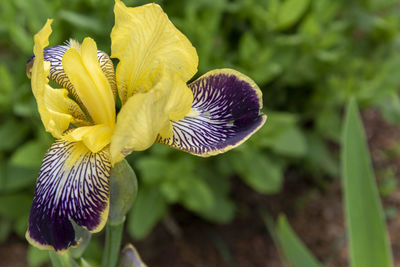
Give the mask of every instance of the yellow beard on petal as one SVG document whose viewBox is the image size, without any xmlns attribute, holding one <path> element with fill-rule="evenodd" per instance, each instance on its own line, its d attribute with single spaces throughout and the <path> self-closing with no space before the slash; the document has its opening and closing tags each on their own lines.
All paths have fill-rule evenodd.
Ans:
<svg viewBox="0 0 400 267">
<path fill-rule="evenodd" d="M 66 51 L 62 60 L 62 64 L 66 74 L 75 88 L 77 94 L 93 120 L 97 124 L 106 124 L 111 126 L 115 124 L 115 104 L 114 97 L 111 86 L 106 76 L 102 70 L 99 62 L 97 58 L 97 47 L 95 42 L 89 38 L 85 38 L 79 50 L 73 47 Z"/>
<path fill-rule="evenodd" d="M 82 142 L 83 145 L 93 153 L 96 153 L 101 150 L 106 146 L 110 144 L 112 134 L 115 126 L 110 126 L 103 124 L 97 124 L 99 125 L 80 127 L 72 130 L 66 133 L 62 138 L 67 141 L 74 142 Z"/>
</svg>

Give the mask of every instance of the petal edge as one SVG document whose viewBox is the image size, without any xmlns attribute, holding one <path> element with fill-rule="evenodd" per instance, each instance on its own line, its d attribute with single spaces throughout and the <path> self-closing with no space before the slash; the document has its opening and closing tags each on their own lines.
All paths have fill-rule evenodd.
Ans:
<svg viewBox="0 0 400 267">
<path fill-rule="evenodd" d="M 191 111 L 182 120 L 176 121 L 172 121 L 173 133 L 173 137 L 169 138 L 163 138 L 158 135 L 157 142 L 185 151 L 198 156 L 206 157 L 225 152 L 243 143 L 265 123 L 267 116 L 261 113 L 262 103 L 262 92 L 254 82 L 247 76 L 237 71 L 229 69 L 218 69 L 207 73 L 189 85 L 193 93 L 194 98 Z"/>
<path fill-rule="evenodd" d="M 71 220 L 78 225 L 92 232 L 99 232 L 104 226 L 109 212 L 109 185 L 108 180 L 110 176 L 111 167 L 109 151 L 106 149 L 97 153 L 92 153 L 82 144 L 78 142 L 74 143 L 58 139 L 51 147 L 44 158 L 36 185 L 33 202 L 30 214 L 28 229 L 26 236 L 31 244 L 42 249 L 52 249 L 61 253 L 70 247 L 78 244 L 80 240 L 76 240 L 75 231 Z"/>
<path fill-rule="evenodd" d="M 149 91 L 154 85 L 154 79 L 160 70 L 160 66 L 165 67 L 167 74 L 172 75 L 178 74 L 185 83 L 197 72 L 198 58 L 196 50 L 189 41 L 172 23 L 159 5 L 153 3 L 137 7 L 126 7 L 124 3 L 119 0 L 116 0 L 114 9 L 115 17 L 115 24 L 111 33 L 111 49 L 112 53 L 111 57 L 119 59 L 116 74 L 119 95 L 123 104 L 134 94 Z"/>
</svg>

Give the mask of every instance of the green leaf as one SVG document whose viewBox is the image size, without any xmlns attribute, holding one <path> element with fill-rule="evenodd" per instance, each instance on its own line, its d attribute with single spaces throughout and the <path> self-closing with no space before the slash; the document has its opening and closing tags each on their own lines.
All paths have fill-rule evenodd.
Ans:
<svg viewBox="0 0 400 267">
<path fill-rule="evenodd" d="M 245 147 L 248 148 L 241 153 L 237 151 L 231 153 L 232 166 L 246 183 L 250 186 L 255 190 L 261 193 L 269 194 L 278 192 L 280 190 L 283 176 L 282 175 L 283 169 L 281 164 L 277 162 L 272 161 L 267 155 L 256 150 L 250 149 L 250 147 Z"/>
<path fill-rule="evenodd" d="M 39 168 L 30 168 L 18 167 L 8 162 L 0 164 L 0 192 L 5 191 L 16 190 L 27 187 L 33 187 L 39 172 Z"/>
<path fill-rule="evenodd" d="M 5 217 L 11 219 L 17 219 L 22 217 L 28 214 L 32 201 L 32 197 L 30 197 L 24 194 L 20 193 L 19 194 L 1 195 L 0 198 L 0 216 Z"/>
<path fill-rule="evenodd" d="M 25 237 L 26 231 L 28 227 L 29 215 L 29 211 L 30 205 L 28 208 L 27 206 L 26 212 L 20 214 L 22 215 L 17 219 L 13 225 L 13 232 L 19 236 L 19 238 L 24 239 Z M 30 201 L 29 203 L 33 202 L 32 201 L 32 196 L 29 196 Z"/>
<path fill-rule="evenodd" d="M 391 252 L 388 239 L 388 235 L 385 224 L 383 211 L 380 202 L 377 188 L 375 183 L 373 171 L 362 124 L 358 110 L 357 104 L 353 98 L 348 105 L 344 126 L 343 138 L 342 159 L 343 182 L 345 199 L 345 210 L 350 251 L 350 258 L 351 266 L 356 267 L 379 267 L 393 266 Z"/>
<path fill-rule="evenodd" d="M 242 36 L 240 40 L 239 47 L 239 56 L 242 61 L 250 61 L 254 62 L 254 55 L 260 52 L 259 46 L 259 42 L 257 40 L 251 32 L 245 32 Z"/>
<path fill-rule="evenodd" d="M 79 13 L 67 10 L 61 10 L 59 13 L 59 17 L 64 20 L 68 22 L 75 27 L 79 29 L 80 28 L 87 29 L 99 34 L 103 32 L 104 30 L 104 23 L 101 22 L 97 17 L 80 14 Z"/>
<path fill-rule="evenodd" d="M 320 111 L 320 112 L 316 117 L 316 125 L 317 131 L 323 135 L 324 137 L 328 138 L 333 141 L 338 142 L 340 142 L 341 134 L 340 130 L 341 120 L 341 115 L 336 109 L 330 108 L 325 108 L 325 109 Z"/>
<path fill-rule="evenodd" d="M 216 223 L 226 223 L 230 222 L 233 218 L 235 213 L 235 206 L 234 204 L 231 200 L 224 196 L 222 196 L 218 194 L 214 194 L 213 199 L 213 205 L 207 209 L 205 209 L 200 211 L 200 215 L 208 220 L 209 220 Z"/>
<path fill-rule="evenodd" d="M 338 159 L 334 153 L 330 149 L 328 144 L 319 136 L 315 133 L 309 133 L 307 137 L 308 149 L 306 157 L 309 162 L 310 166 L 312 169 L 314 175 L 317 176 L 327 173 L 332 177 L 338 177 L 340 172 Z"/>
<path fill-rule="evenodd" d="M 307 248 L 297 236 L 292 229 L 287 220 L 285 216 L 281 214 L 278 219 L 276 230 L 276 242 L 278 242 L 278 246 L 282 251 L 288 261 L 295 267 L 323 267 L 310 252 Z"/>
<path fill-rule="evenodd" d="M 10 71 L 5 64 L 0 64 L 0 79 L 2 82 L 0 85 L 0 112 L 4 111 L 2 110 L 7 110 L 11 104 L 11 98 L 13 86 L 14 86 L 11 72 Z"/>
<path fill-rule="evenodd" d="M 157 184 L 161 182 L 165 179 L 166 174 L 169 170 L 169 166 L 168 161 L 164 160 L 160 157 L 152 156 L 153 157 L 148 156 L 150 157 L 143 157 L 139 159 L 135 163 L 135 164 L 140 172 L 141 175 L 139 176 L 143 181 L 146 185 L 152 185 Z"/>
<path fill-rule="evenodd" d="M 0 150 L 7 150 L 14 149 L 26 136 L 28 131 L 28 127 L 25 123 L 19 122 L 15 119 L 10 119 L 0 125 L 0 140 L 4 140 L 0 143 Z"/>
<path fill-rule="evenodd" d="M 33 44 L 32 38 L 28 32 L 26 30 L 23 25 L 22 25 L 15 24 L 11 25 L 9 29 L 10 31 L 10 36 L 13 42 L 26 54 L 27 54 L 31 53 Z"/>
<path fill-rule="evenodd" d="M 181 201 L 184 206 L 188 209 L 194 211 L 199 212 L 203 210 L 206 210 L 212 207 L 214 200 L 213 195 L 210 189 L 206 183 L 199 177 L 191 177 L 193 178 L 180 179 L 178 186 L 181 187 L 182 192 Z"/>
<path fill-rule="evenodd" d="M 167 179 L 162 183 L 160 185 L 160 191 L 165 198 L 168 203 L 175 203 L 179 201 L 180 200 L 181 190 L 181 189 L 176 186 L 176 181 L 174 180 L 167 180 Z"/>
<path fill-rule="evenodd" d="M 397 93 L 396 91 L 391 97 L 383 100 L 377 103 L 378 107 L 379 106 L 380 110 L 386 121 L 393 124 L 399 124 L 400 122 L 400 98 Z"/>
<path fill-rule="evenodd" d="M 48 149 L 48 147 L 43 145 L 40 141 L 36 140 L 32 140 L 19 147 L 13 154 L 11 158 L 11 163 L 15 165 L 16 166 L 37 168 L 41 165 L 43 158 L 45 154 Z"/>
<path fill-rule="evenodd" d="M 305 136 L 298 126 L 297 123 L 298 118 L 294 114 L 282 112 L 268 112 L 268 117 L 267 124 L 258 131 L 249 141 L 257 147 L 273 149 L 277 153 L 289 156 L 297 156 L 297 157 L 305 155 L 307 151 L 307 142 Z"/>
<path fill-rule="evenodd" d="M 209 208 L 201 210 L 199 214 L 206 219 L 216 223 L 228 223 L 233 219 L 235 211 L 235 206 L 233 202 L 229 197 L 230 191 L 230 180 L 228 177 L 232 176 L 231 171 L 227 176 L 223 175 L 219 172 L 207 165 L 203 166 L 199 165 L 198 171 L 201 176 L 207 184 L 210 191 L 213 195 L 213 199 L 212 204 Z M 223 157 L 220 156 L 219 158 L 211 158 L 210 161 L 218 163 L 220 163 Z M 229 165 L 225 168 L 229 168 L 232 172 L 233 170 Z M 228 163 L 230 162 L 226 160 L 222 160 Z"/>
<path fill-rule="evenodd" d="M 305 155 L 307 151 L 307 145 L 305 137 L 300 129 L 296 127 L 292 127 L 294 128 L 291 128 L 286 131 L 276 139 L 276 142 L 272 145 L 272 149 L 273 149 L 278 153 L 285 155 L 292 156 L 297 156 L 297 157 Z"/>
<path fill-rule="evenodd" d="M 49 256 L 48 252 L 44 250 L 40 250 L 35 247 L 31 246 L 28 247 L 27 260 L 30 267 L 38 267 L 43 265 L 49 261 Z"/>
<path fill-rule="evenodd" d="M 278 16 L 277 29 L 282 30 L 289 28 L 299 21 L 299 20 L 303 15 L 309 6 L 310 0 L 286 0 L 280 7 Z"/>
<path fill-rule="evenodd" d="M 92 235 L 92 237 L 87 247 L 84 252 L 83 257 L 87 263 L 88 262 L 92 267 L 99 267 L 103 256 L 103 239 L 100 240 L 99 236 L 95 235 Z"/>
<path fill-rule="evenodd" d="M 165 200 L 162 195 L 159 191 L 157 187 L 147 188 L 143 187 L 139 189 L 138 196 L 129 215 L 128 220 L 128 231 L 134 238 L 139 239 L 143 239 L 153 228 L 157 223 L 164 215 L 167 209 L 167 206 Z"/>
</svg>

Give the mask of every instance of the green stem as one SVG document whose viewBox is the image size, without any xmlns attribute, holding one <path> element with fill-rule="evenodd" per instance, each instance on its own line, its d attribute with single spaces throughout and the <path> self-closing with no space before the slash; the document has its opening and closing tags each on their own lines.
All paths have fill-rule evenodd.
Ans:
<svg viewBox="0 0 400 267">
<path fill-rule="evenodd" d="M 120 252 L 123 228 L 124 224 L 124 219 L 121 223 L 117 224 L 107 224 L 106 229 L 106 238 L 105 242 L 104 253 L 102 263 L 102 267 L 115 267 L 117 264 Z"/>
<path fill-rule="evenodd" d="M 78 266 L 76 262 L 72 259 L 68 252 L 62 255 L 60 255 L 53 251 L 49 251 L 49 254 L 51 262 L 53 267 L 76 267 Z"/>
</svg>

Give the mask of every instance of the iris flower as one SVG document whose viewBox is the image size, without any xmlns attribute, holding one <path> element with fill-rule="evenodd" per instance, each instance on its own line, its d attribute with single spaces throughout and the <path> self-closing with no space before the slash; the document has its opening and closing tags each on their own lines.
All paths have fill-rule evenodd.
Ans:
<svg viewBox="0 0 400 267">
<path fill-rule="evenodd" d="M 80 242 L 75 230 L 78 225 L 93 233 L 102 230 L 108 218 L 110 193 L 109 180 L 112 167 L 133 151 L 143 151 L 156 142 L 204 157 L 224 152 L 239 145 L 264 124 L 267 117 L 260 112 L 262 105 L 262 95 L 260 90 L 250 78 L 232 69 L 221 69 L 210 71 L 187 86 L 187 82 L 197 73 L 198 57 L 195 49 L 190 42 L 170 21 L 159 5 L 153 4 L 132 8 L 125 6 L 120 0 L 116 0 L 114 9 L 115 23 L 111 33 L 111 57 L 119 60 L 115 71 L 109 56 L 104 52 L 97 49 L 95 41 L 86 37 L 81 44 L 73 40 L 66 44 L 46 48 L 52 31 L 50 19 L 34 37 L 34 53 L 27 65 L 27 72 L 31 79 L 32 89 L 44 127 L 56 139 L 44 157 L 36 184 L 26 236 L 30 243 L 42 249 L 52 249 L 60 253 Z M 116 103 L 118 96 L 123 105 L 116 115 Z M 53 88 L 49 81 L 57 84 L 62 88 Z"/>
</svg>

